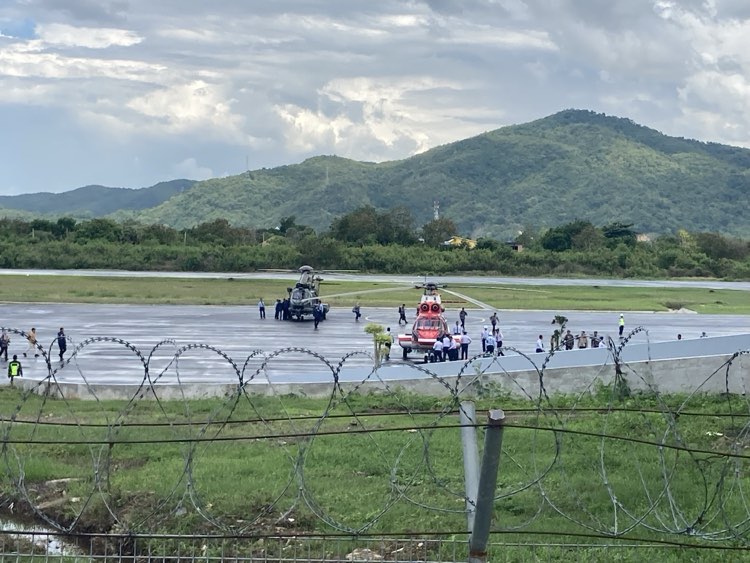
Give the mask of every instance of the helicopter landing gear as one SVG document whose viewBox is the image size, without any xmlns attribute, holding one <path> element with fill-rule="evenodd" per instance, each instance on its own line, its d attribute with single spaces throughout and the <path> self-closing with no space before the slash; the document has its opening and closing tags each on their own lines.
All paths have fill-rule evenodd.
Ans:
<svg viewBox="0 0 750 563">
<path fill-rule="evenodd" d="M 301 315 L 297 315 L 296 318 L 297 321 L 301 321 L 303 320 L 303 316 Z"/>
<path fill-rule="evenodd" d="M 408 354 L 410 350 L 411 349 L 405 348 L 403 348 L 402 353 L 402 358 L 403 360 L 407 360 L 408 358 Z"/>
</svg>

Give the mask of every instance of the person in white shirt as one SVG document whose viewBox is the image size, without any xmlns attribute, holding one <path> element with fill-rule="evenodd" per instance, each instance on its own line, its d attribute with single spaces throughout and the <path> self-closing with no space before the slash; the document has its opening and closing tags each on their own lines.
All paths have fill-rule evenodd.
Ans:
<svg viewBox="0 0 750 563">
<path fill-rule="evenodd" d="M 456 321 L 455 325 L 453 328 L 453 334 L 455 335 L 459 335 L 462 333 L 462 329 L 459 321 Z"/>
<path fill-rule="evenodd" d="M 443 351 L 443 361 L 447 361 L 449 356 L 449 352 L 452 339 L 448 333 L 444 334 L 442 339 Z"/>
<path fill-rule="evenodd" d="M 535 352 L 538 353 L 544 353 L 544 347 L 543 336 L 541 335 L 540 334 L 536 343 L 536 348 Z"/>
<path fill-rule="evenodd" d="M 485 340 L 485 350 L 487 355 L 494 356 L 495 348 L 496 341 L 494 335 L 490 333 L 487 336 Z"/>
<path fill-rule="evenodd" d="M 458 346 L 456 342 L 455 338 L 450 338 L 449 355 L 449 360 L 451 361 L 455 361 L 459 359 L 458 350 Z"/>
<path fill-rule="evenodd" d="M 258 306 L 260 319 L 264 319 L 266 318 L 265 311 L 265 306 L 264 302 L 262 298 L 259 299 Z"/>
<path fill-rule="evenodd" d="M 481 333 L 482 351 L 484 354 L 486 351 L 486 340 L 489 333 L 488 327 L 489 326 L 485 325 Z"/>
<path fill-rule="evenodd" d="M 468 360 L 468 351 L 469 345 L 472 341 L 472 340 L 465 330 L 461 336 L 461 360 Z"/>
<path fill-rule="evenodd" d="M 435 344 L 434 342 L 433 349 L 434 361 L 438 362 L 442 360 L 442 355 L 443 347 L 441 339 L 436 339 Z"/>
</svg>

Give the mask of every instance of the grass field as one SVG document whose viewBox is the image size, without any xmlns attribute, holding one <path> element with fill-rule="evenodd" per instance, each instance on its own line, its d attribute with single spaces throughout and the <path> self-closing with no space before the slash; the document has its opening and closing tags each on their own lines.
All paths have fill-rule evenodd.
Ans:
<svg viewBox="0 0 750 563">
<path fill-rule="evenodd" d="M 0 509 L 30 514 L 30 502 L 51 520 L 81 531 L 236 534 L 243 537 L 219 548 L 223 555 L 255 553 L 281 558 L 286 547 L 262 547 L 258 534 L 388 534 L 447 539 L 465 537 L 462 452 L 453 400 L 397 394 L 335 396 L 333 402 L 296 396 L 264 397 L 240 395 L 222 400 L 160 402 L 66 401 L 30 395 L 0 387 L 0 410 L 4 440 Z M 481 392 L 477 409 L 501 407 L 508 412 L 494 514 L 494 541 L 522 544 L 493 551 L 491 561 L 705 561 L 750 559 L 746 552 L 666 547 L 624 547 L 664 541 L 727 549 L 746 546 L 750 523 L 747 466 L 749 404 L 744 397 L 664 397 L 638 395 L 619 401 L 608 388 L 580 397 L 553 397 L 543 405 L 511 398 L 497 388 Z M 260 296 L 270 305 L 285 294 L 288 282 L 272 280 L 2 276 L 0 301 L 161 304 L 255 304 Z M 659 311 L 684 307 L 703 313 L 750 314 L 748 292 L 730 290 L 508 285 L 491 288 L 453 286 L 449 288 L 500 309 Z M 334 306 L 392 306 L 415 303 L 420 292 L 388 284 L 323 282 L 324 298 Z M 464 303 L 446 292 L 445 302 L 464 307 Z M 627 543 L 612 534 L 638 539 Z M 394 292 L 370 292 L 395 287 Z"/>
<path fill-rule="evenodd" d="M 355 395 L 328 401 L 295 397 L 237 397 L 214 401 L 168 402 L 70 402 L 20 395 L 15 389 L 0 389 L 0 411 L 15 414 L 15 421 L 4 423 L 6 473 L 2 481 L 2 494 L 21 510 L 26 495 L 52 520 L 69 524 L 77 518 L 77 530 L 104 531 L 123 528 L 142 533 L 230 533 L 246 536 L 268 533 L 351 533 L 462 536 L 465 529 L 461 443 L 453 401 L 407 395 Z M 746 449 L 747 401 L 742 397 L 660 397 L 640 394 L 618 402 L 607 388 L 582 397 L 555 397 L 541 406 L 487 391 L 478 401 L 479 411 L 502 405 L 507 414 L 493 528 L 505 531 L 499 540 L 560 543 L 570 534 L 600 536 L 600 540 L 579 536 L 574 543 L 626 543 L 605 536 L 618 533 L 645 542 L 660 540 L 720 546 L 744 546 L 748 517 L 746 459 L 723 456 Z M 639 560 L 645 554 L 660 561 L 712 561 L 716 554 L 709 551 L 643 550 L 550 547 L 533 552 L 550 560 L 600 560 L 607 552 L 618 560 Z M 505 548 L 495 561 L 534 560 L 527 548 Z M 233 549 L 255 551 L 258 540 L 236 540 Z"/>
<path fill-rule="evenodd" d="M 289 281 L 275 280 L 148 278 L 73 277 L 67 276 L 9 276 L 0 278 L 0 302 L 122 303 L 142 304 L 253 305 L 262 297 L 271 308 L 276 299 L 285 297 Z M 691 288 L 640 288 L 597 285 L 585 286 L 549 286 L 501 285 L 490 288 L 455 284 L 447 288 L 478 300 L 496 309 L 569 310 L 665 311 L 682 307 L 706 314 L 750 314 L 750 299 L 746 291 Z M 350 306 L 358 300 L 364 306 L 397 306 L 402 303 L 410 305 L 417 301 L 420 291 L 393 284 L 324 281 L 321 291 L 323 298 L 333 306 Z M 451 306 L 473 306 L 448 293 L 443 293 L 444 301 Z M 343 297 L 328 297 L 344 293 Z"/>
</svg>

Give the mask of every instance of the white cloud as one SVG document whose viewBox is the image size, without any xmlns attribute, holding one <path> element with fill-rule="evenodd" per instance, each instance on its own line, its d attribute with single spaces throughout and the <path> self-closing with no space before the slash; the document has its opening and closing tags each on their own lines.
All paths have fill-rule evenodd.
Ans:
<svg viewBox="0 0 750 563">
<path fill-rule="evenodd" d="M 136 33 L 128 30 L 105 28 L 76 27 L 64 24 L 43 24 L 36 27 L 37 37 L 43 42 L 52 45 L 71 47 L 84 47 L 94 49 L 102 49 L 114 46 L 131 46 L 140 43 L 143 39 Z"/>
<path fill-rule="evenodd" d="M 572 106 L 624 116 L 671 134 L 750 145 L 750 48 L 750 8 L 742 0 L 487 0 L 467 2 L 385 0 L 368 4 L 338 0 L 284 0 L 247 6 L 236 1 L 216 0 L 209 5 L 195 0 L 6 0 L 0 4 L 0 22 L 24 22 L 23 32 L 0 38 L 0 124 L 21 129 L 24 138 L 49 140 L 50 146 L 70 146 L 70 131 L 76 131 L 75 150 L 64 157 L 38 141 L 24 145 L 0 137 L 0 193 L 24 184 L 29 190 L 75 188 L 82 169 L 107 175 L 86 182 L 138 186 L 170 177 L 180 166 L 198 176 L 215 171 L 242 172 L 248 154 L 251 168 L 289 163 L 309 155 L 334 153 L 363 160 L 396 159 L 507 124 L 529 121 Z M 58 166 L 33 166 L 47 149 Z"/>
<path fill-rule="evenodd" d="M 198 180 L 199 181 L 209 179 L 216 176 L 211 168 L 199 165 L 196 158 L 190 157 L 180 162 L 172 167 L 172 173 L 175 178 Z"/>
<path fill-rule="evenodd" d="M 463 136 L 475 135 L 487 129 L 493 113 L 491 109 L 465 108 L 453 97 L 461 93 L 462 85 L 458 82 L 440 81 L 428 76 L 406 78 L 383 78 L 376 80 L 365 77 L 333 80 L 321 89 L 320 95 L 325 101 L 320 105 L 334 104 L 330 111 L 313 110 L 290 104 L 276 107 L 276 111 L 287 126 L 286 138 L 289 149 L 305 152 L 321 146 L 338 153 L 364 160 L 382 160 L 394 157 L 390 149 L 397 147 L 403 158 L 453 140 L 457 130 L 461 130 Z M 443 103 L 430 108 L 424 101 L 444 97 Z"/>
<path fill-rule="evenodd" d="M 147 127 L 171 134 L 198 131 L 214 135 L 218 138 L 229 139 L 242 142 L 243 138 L 242 130 L 243 118 L 232 112 L 233 101 L 226 96 L 221 87 L 199 80 L 184 84 L 179 84 L 155 90 L 131 100 L 127 103 L 127 107 L 149 118 Z"/>
</svg>

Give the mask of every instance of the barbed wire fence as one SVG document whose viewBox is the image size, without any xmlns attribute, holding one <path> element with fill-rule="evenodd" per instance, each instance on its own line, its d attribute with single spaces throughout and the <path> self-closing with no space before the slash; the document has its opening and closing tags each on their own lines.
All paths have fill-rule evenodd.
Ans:
<svg viewBox="0 0 750 563">
<path fill-rule="evenodd" d="M 743 349 L 717 361 L 704 380 L 722 379 L 725 393 L 707 398 L 700 386 L 683 395 L 662 394 L 647 362 L 628 364 L 622 354 L 635 335 L 648 336 L 640 326 L 618 341 L 607 340 L 608 359 L 584 389 L 561 395 L 546 370 L 555 350 L 537 367 L 532 357 L 507 346 L 506 357 L 477 355 L 460 364 L 455 377 L 439 377 L 430 364 L 403 364 L 441 391 L 420 407 L 364 352 L 353 352 L 333 361 L 305 348 L 289 347 L 270 352 L 254 350 L 238 361 L 214 345 L 163 340 L 145 352 L 126 340 L 104 336 L 84 340 L 56 367 L 50 361 L 51 351 L 37 345 L 49 375 L 17 395 L 17 403 L 2 419 L 2 553 L 43 560 L 172 561 L 328 560 L 459 561 L 468 558 L 467 514 L 477 507 L 464 488 L 460 430 L 470 425 L 481 435 L 487 425 L 459 421 L 466 399 L 505 410 L 506 420 L 489 555 L 490 560 L 513 560 L 520 550 L 674 549 L 693 553 L 749 550 L 750 504 L 747 465 L 750 460 L 750 411 L 742 365 L 750 352 Z M 87 379 L 84 358 L 103 348 L 117 348 L 140 379 L 129 400 L 114 403 L 100 397 L 100 387 Z M 291 360 L 327 370 L 331 377 L 322 412 L 301 412 L 305 397 L 285 395 L 287 388 L 274 382 L 272 366 Z M 225 397 L 196 401 L 186 393 L 183 375 L 211 357 L 237 380 Z M 248 497 L 240 515 L 226 497 L 236 493 L 215 485 L 222 471 L 237 471 L 237 491 Z M 58 376 L 63 370 L 76 372 L 91 401 L 68 398 Z M 507 356 L 524 356 L 536 380 L 530 386 L 503 367 Z M 348 386 L 339 376 L 349 363 L 366 359 L 373 367 L 360 382 Z M 179 399 L 163 397 L 167 379 L 178 389 Z M 241 461 L 220 468 L 217 461 L 233 458 Z M 25 337 L 26 332 L 8 327 L 8 331 Z"/>
</svg>

